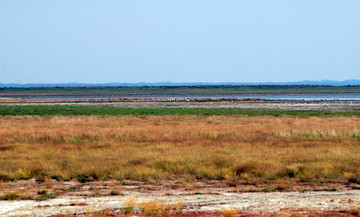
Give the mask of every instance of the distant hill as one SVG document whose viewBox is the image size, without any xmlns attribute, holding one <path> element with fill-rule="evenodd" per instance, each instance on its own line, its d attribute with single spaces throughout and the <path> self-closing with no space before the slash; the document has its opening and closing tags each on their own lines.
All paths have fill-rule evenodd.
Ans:
<svg viewBox="0 0 360 217">
<path fill-rule="evenodd" d="M 337 81 L 327 80 L 313 81 L 305 80 L 307 81 L 287 82 L 224 82 L 214 83 L 200 82 L 184 83 L 164 82 L 148 83 L 144 82 L 134 83 L 121 83 L 117 82 L 107 83 L 30 83 L 26 84 L 8 83 L 0 83 L 0 87 L 25 87 L 23 88 L 32 87 L 73 87 L 96 86 L 182 86 L 205 85 L 318 85 L 341 86 L 345 86 L 349 85 L 354 86 L 360 85 L 360 80 L 351 80 Z"/>
</svg>

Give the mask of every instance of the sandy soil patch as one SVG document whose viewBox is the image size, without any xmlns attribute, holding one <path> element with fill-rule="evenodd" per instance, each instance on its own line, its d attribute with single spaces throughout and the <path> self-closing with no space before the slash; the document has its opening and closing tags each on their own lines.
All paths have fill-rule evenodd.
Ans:
<svg viewBox="0 0 360 217">
<path fill-rule="evenodd" d="M 86 215 L 87 213 L 104 212 L 117 216 L 123 215 L 129 201 L 135 199 L 136 204 L 133 212 L 140 212 L 141 204 L 145 202 L 153 202 L 171 205 L 183 204 L 183 215 L 207 215 L 222 216 L 221 209 L 239 209 L 239 216 L 256 215 L 264 216 L 273 215 L 285 215 L 293 213 L 302 214 L 322 214 L 327 215 L 332 213 L 336 216 L 341 214 L 351 217 L 350 210 L 359 209 L 360 201 L 360 191 L 339 186 L 328 184 L 328 188 L 337 186 L 337 191 L 318 191 L 325 186 L 316 186 L 305 191 L 292 191 L 296 189 L 303 189 L 305 186 L 295 186 L 288 192 L 252 192 L 244 193 L 243 189 L 261 189 L 266 186 L 252 186 L 224 187 L 220 181 L 194 183 L 190 186 L 183 186 L 175 181 L 161 184 L 148 184 L 140 182 L 97 181 L 88 183 L 68 182 L 38 183 L 33 179 L 1 184 L 4 193 L 5 186 L 8 191 L 17 189 L 19 193 L 23 192 L 32 195 L 37 192 L 46 191 L 50 192 L 63 190 L 59 197 L 42 201 L 32 200 L 6 201 L 0 201 L 0 216 L 43 216 L 66 215 Z"/>
</svg>

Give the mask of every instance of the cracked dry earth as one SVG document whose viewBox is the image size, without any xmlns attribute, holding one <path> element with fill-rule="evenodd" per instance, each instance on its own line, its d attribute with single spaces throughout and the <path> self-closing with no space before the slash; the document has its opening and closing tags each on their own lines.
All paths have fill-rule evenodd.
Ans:
<svg viewBox="0 0 360 217">
<path fill-rule="evenodd" d="M 87 183 L 50 181 L 46 183 L 38 183 L 33 179 L 7 183 L 1 183 L 1 194 L 4 195 L 4 188 L 7 192 L 17 189 L 16 193 L 30 195 L 35 199 L 38 192 L 46 191 L 59 193 L 57 198 L 42 201 L 32 200 L 0 201 L 0 216 L 87 216 L 91 213 L 107 210 L 110 216 L 122 216 L 129 200 L 136 200 L 138 204 L 153 201 L 161 202 L 170 205 L 183 203 L 183 213 L 176 216 L 222 216 L 221 210 L 234 208 L 240 211 L 238 216 L 289 216 L 293 215 L 298 216 L 359 216 L 360 190 L 353 189 L 342 186 L 325 186 L 329 188 L 336 187 L 336 191 L 317 191 L 325 188 L 321 185 L 319 189 L 313 188 L 308 191 L 298 191 L 305 186 L 294 187 L 288 192 L 259 192 L 243 193 L 249 190 L 263 190 L 265 186 L 248 187 L 244 186 L 232 187 L 225 187 L 219 182 L 195 182 L 191 186 L 174 183 L 160 184 L 161 185 L 136 182 L 100 181 Z M 133 216 L 140 216 L 144 214 L 129 214 Z"/>
</svg>

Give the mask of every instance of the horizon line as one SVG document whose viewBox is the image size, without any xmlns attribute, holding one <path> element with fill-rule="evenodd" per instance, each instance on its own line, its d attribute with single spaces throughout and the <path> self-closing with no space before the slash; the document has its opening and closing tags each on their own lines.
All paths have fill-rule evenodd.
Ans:
<svg viewBox="0 0 360 217">
<path fill-rule="evenodd" d="M 115 82 L 97 83 L 77 82 L 55 83 L 0 83 L 0 87 L 4 88 L 5 87 L 60 87 L 93 86 L 179 86 L 202 85 L 330 85 L 337 86 L 356 85 L 360 85 L 360 80 L 356 79 L 350 79 L 341 81 L 335 80 L 312 80 L 294 81 L 276 82 L 272 81 L 264 82 L 174 82 L 170 81 L 152 82 Z"/>
</svg>

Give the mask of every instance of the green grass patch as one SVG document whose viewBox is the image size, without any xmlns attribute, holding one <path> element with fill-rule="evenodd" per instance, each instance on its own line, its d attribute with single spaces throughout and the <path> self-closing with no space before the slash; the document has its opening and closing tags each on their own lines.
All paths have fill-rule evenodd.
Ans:
<svg viewBox="0 0 360 217">
<path fill-rule="evenodd" d="M 41 201 L 47 200 L 49 199 L 53 199 L 59 196 L 58 195 L 57 193 L 51 193 L 49 194 L 43 194 L 36 198 L 36 200 Z"/>
<path fill-rule="evenodd" d="M 335 188 L 323 188 L 321 189 L 315 189 L 312 191 L 331 191 L 329 192 L 333 191 L 337 191 L 337 189 Z"/>
<path fill-rule="evenodd" d="M 14 193 L 9 193 L 7 194 L 6 194 L 0 197 L 0 200 L 30 200 L 33 199 L 29 196 L 24 196 Z"/>
<path fill-rule="evenodd" d="M 78 188 L 74 186 L 69 188 L 65 191 L 76 191 Z"/>
</svg>

